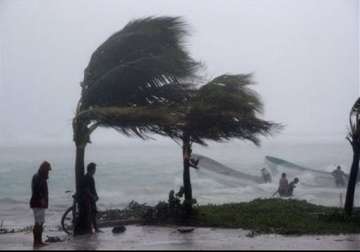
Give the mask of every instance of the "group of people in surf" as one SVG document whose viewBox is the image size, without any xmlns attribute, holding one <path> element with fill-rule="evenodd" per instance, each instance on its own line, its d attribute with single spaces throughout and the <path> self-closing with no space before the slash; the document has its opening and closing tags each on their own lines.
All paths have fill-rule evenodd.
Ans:
<svg viewBox="0 0 360 252">
<path fill-rule="evenodd" d="M 277 190 L 272 196 L 274 196 L 278 193 L 280 197 L 289 197 L 293 196 L 293 193 L 297 183 L 299 182 L 299 180 L 296 176 L 293 181 L 292 180 L 289 184 L 286 173 L 282 173 L 279 183 L 279 186 Z M 272 180 L 270 172 L 265 168 L 262 168 L 261 171 L 262 177 L 265 183 L 271 183 Z"/>
<path fill-rule="evenodd" d="M 293 196 L 294 189 L 296 188 L 296 184 L 300 183 L 299 182 L 299 178 L 294 178 L 292 182 L 289 183 L 287 178 L 287 174 L 283 172 L 279 181 L 279 185 L 278 189 L 273 195 L 274 197 L 277 193 L 278 194 L 282 197 L 289 197 Z M 334 177 L 334 180 L 336 187 L 345 187 L 346 183 L 347 175 L 342 171 L 340 166 L 336 166 L 338 167 L 330 174 Z M 265 168 L 261 168 L 261 174 L 263 179 L 265 183 L 271 183 L 272 181 L 271 175 L 269 171 Z"/>
<path fill-rule="evenodd" d="M 292 182 L 288 183 L 288 181 L 286 173 L 282 173 L 279 183 L 279 187 L 278 189 L 273 195 L 274 197 L 277 193 L 281 196 L 279 197 L 289 197 L 293 196 L 293 193 L 297 183 L 299 182 L 299 178 L 295 177 Z"/>
</svg>

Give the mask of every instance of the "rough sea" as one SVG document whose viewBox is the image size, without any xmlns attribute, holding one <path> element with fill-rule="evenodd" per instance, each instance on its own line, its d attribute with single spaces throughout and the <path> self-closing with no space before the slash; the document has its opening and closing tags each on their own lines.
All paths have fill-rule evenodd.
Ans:
<svg viewBox="0 0 360 252">
<path fill-rule="evenodd" d="M 161 200 L 167 201 L 169 190 L 177 191 L 182 184 L 182 167 L 181 146 L 174 142 L 145 141 L 133 143 L 126 142 L 113 145 L 89 144 L 85 156 L 86 163 L 93 162 L 97 163 L 97 170 L 95 176 L 97 190 L 100 198 L 98 206 L 101 210 L 126 207 L 131 200 L 150 205 L 154 205 Z M 28 204 L 31 194 L 31 179 L 43 159 L 48 161 L 53 165 L 48 182 L 49 188 L 49 208 L 46 215 L 46 223 L 48 227 L 54 227 L 60 224 L 61 215 L 72 203 L 71 196 L 74 190 L 74 165 L 75 149 L 73 145 L 67 146 L 44 146 L 0 147 L 0 224 L 8 228 L 17 228 L 32 225 L 33 221 L 32 213 Z M 344 140 L 340 142 L 321 141 L 313 142 L 274 142 L 267 140 L 262 143 L 261 147 L 257 147 L 252 144 L 238 141 L 227 143 L 213 143 L 207 147 L 193 146 L 193 152 L 209 157 L 233 169 L 249 174 L 260 176 L 260 168 L 268 166 L 264 159 L 266 155 L 277 157 L 309 168 L 325 171 L 333 171 L 339 164 L 345 172 L 349 172 L 352 159 L 352 151 L 348 143 Z M 316 182 L 316 174 L 277 167 L 280 173 L 274 175 L 272 184 L 258 184 L 252 183 L 244 186 L 234 178 L 202 169 L 196 170 L 191 168 L 191 178 L 194 197 L 199 204 L 251 201 L 256 198 L 270 198 L 277 189 L 279 178 L 281 172 L 287 172 L 289 183 L 296 175 L 301 179 L 294 193 L 294 198 L 306 200 L 312 203 L 330 206 L 340 206 L 345 201 L 345 189 L 340 189 L 331 184 L 323 187 L 308 186 L 309 182 Z M 360 206 L 360 198 L 357 192 L 355 200 L 355 206 Z"/>
</svg>

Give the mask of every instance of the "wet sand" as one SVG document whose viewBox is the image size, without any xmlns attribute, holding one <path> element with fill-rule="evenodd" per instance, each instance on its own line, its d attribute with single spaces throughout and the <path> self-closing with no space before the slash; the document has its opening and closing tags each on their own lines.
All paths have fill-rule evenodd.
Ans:
<svg viewBox="0 0 360 252">
<path fill-rule="evenodd" d="M 110 228 L 104 228 L 102 233 L 73 238 L 69 238 L 63 242 L 52 243 L 41 249 L 49 250 L 122 250 L 194 250 L 246 250 L 254 249 L 261 250 L 323 250 L 360 250 L 360 234 L 346 235 L 312 236 L 292 236 L 270 235 L 261 235 L 251 238 L 246 236 L 250 231 L 238 229 L 196 228 L 190 233 L 182 233 L 178 232 L 176 227 L 162 227 L 129 225 L 124 233 L 120 234 L 113 234 Z M 27 250 L 32 249 L 32 233 L 19 233 L 13 234 L 0 235 L 0 250 Z M 46 232 L 44 236 L 58 236 L 65 238 L 64 233 L 56 232 Z"/>
</svg>

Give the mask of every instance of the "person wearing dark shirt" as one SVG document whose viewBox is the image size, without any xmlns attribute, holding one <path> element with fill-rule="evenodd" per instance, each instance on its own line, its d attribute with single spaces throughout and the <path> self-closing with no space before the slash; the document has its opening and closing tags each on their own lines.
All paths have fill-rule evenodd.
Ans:
<svg viewBox="0 0 360 252">
<path fill-rule="evenodd" d="M 83 176 L 82 183 L 82 199 L 87 211 L 88 219 L 93 226 L 95 230 L 95 232 L 100 232 L 102 231 L 98 228 L 97 223 L 96 217 L 98 210 L 97 212 L 96 202 L 97 202 L 99 198 L 97 194 L 95 184 L 94 175 L 96 171 L 96 164 L 94 163 L 89 163 L 87 167 L 87 174 Z"/>
<path fill-rule="evenodd" d="M 289 183 L 288 188 L 288 196 L 293 196 L 293 192 L 296 186 L 296 185 L 299 181 L 300 180 L 296 177 L 293 181 Z"/>
<path fill-rule="evenodd" d="M 345 177 L 346 177 L 345 173 L 342 171 L 340 166 L 337 166 L 337 169 L 332 172 L 333 178 L 334 176 L 336 186 L 339 187 L 344 187 L 346 185 L 345 181 Z"/>
<path fill-rule="evenodd" d="M 32 195 L 30 201 L 30 208 L 33 210 L 35 223 L 33 229 L 33 246 L 36 247 L 47 245 L 42 240 L 43 227 L 45 220 L 45 211 L 48 207 L 48 186 L 47 181 L 49 173 L 51 166 L 49 162 L 45 161 L 40 165 L 37 174 L 33 175 L 31 183 Z"/>
<path fill-rule="evenodd" d="M 284 196 L 286 197 L 288 193 L 288 186 L 289 188 L 288 181 L 286 175 L 286 173 L 282 173 L 281 179 L 280 179 L 279 183 L 279 187 L 277 192 L 278 192 L 280 196 Z"/>
</svg>

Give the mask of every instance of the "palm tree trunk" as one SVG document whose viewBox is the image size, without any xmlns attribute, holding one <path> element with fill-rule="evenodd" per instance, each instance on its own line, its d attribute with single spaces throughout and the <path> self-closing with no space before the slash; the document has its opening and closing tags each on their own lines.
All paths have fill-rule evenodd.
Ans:
<svg viewBox="0 0 360 252">
<path fill-rule="evenodd" d="M 346 215 L 351 216 L 353 208 L 354 202 L 355 187 L 356 187 L 358 173 L 359 167 L 359 161 L 360 157 L 359 153 L 360 149 L 360 146 L 357 146 L 357 143 L 353 143 L 353 160 L 350 173 L 349 178 L 346 195 L 345 205 L 344 209 Z"/>
<path fill-rule="evenodd" d="M 192 211 L 192 191 L 190 173 L 190 165 L 191 149 L 190 138 L 189 136 L 184 134 L 183 139 L 183 179 L 184 189 L 185 199 L 184 204 L 185 210 L 187 215 L 190 215 Z"/>
<path fill-rule="evenodd" d="M 81 180 L 85 173 L 84 156 L 85 158 L 85 145 L 83 144 L 77 144 L 76 147 L 75 171 L 76 192 L 77 202 L 77 206 L 78 207 L 74 208 L 78 210 L 78 219 L 75 220 L 74 233 L 74 235 L 78 235 L 92 232 L 90 220 L 89 215 L 89 210 L 86 205 L 81 199 L 81 194 L 80 196 L 81 188 Z"/>
<path fill-rule="evenodd" d="M 84 163 L 85 151 L 85 146 L 77 145 L 76 146 L 76 153 L 75 166 L 75 170 L 76 188 L 76 193 L 79 193 L 80 191 L 80 184 L 82 176 L 85 174 L 85 167 Z"/>
</svg>

